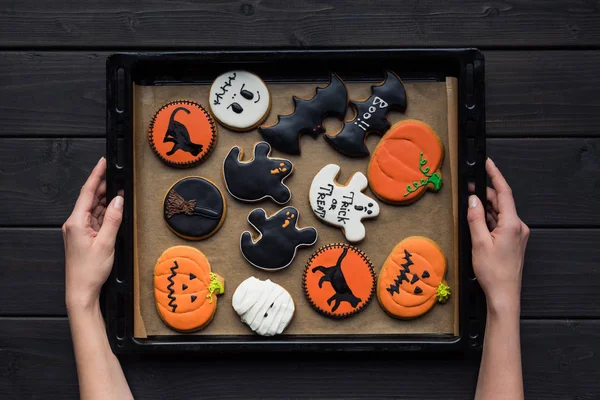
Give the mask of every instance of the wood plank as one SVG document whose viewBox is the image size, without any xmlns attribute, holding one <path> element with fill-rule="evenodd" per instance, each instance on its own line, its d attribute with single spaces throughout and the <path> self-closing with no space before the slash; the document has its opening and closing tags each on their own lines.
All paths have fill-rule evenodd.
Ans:
<svg viewBox="0 0 600 400">
<path fill-rule="evenodd" d="M 600 97 L 596 95 L 600 90 L 600 76 L 597 72 L 597 67 L 600 63 L 600 51 L 486 51 L 487 132 L 490 137 L 515 137 L 600 136 Z M 0 92 L 0 120 L 4 121 L 0 136 L 24 137 L 29 136 L 105 136 L 105 60 L 110 52 L 0 52 Z"/>
<path fill-rule="evenodd" d="M 522 293 L 522 318 L 600 318 L 600 306 L 597 301 L 597 295 L 600 291 L 600 271 L 597 267 L 600 256 L 600 229 L 533 229 L 526 254 Z M 62 235 L 59 228 L 0 228 L 0 258 L 3 262 L 3 273 L 12 279 L 0 281 L 0 316 L 65 316 L 64 295 L 64 259 Z"/>
<path fill-rule="evenodd" d="M 493 158 L 511 186 L 519 214 L 526 223 L 538 227 L 549 226 L 570 227 L 579 226 L 600 227 L 600 197 L 596 194 L 600 184 L 600 139 L 492 139 L 487 141 L 487 155 Z"/>
<path fill-rule="evenodd" d="M 80 189 L 95 164 L 105 152 L 105 139 L 0 139 L 0 206 L 0 219 L 2 226 L 61 226 L 69 215 L 79 194 Z"/>
<path fill-rule="evenodd" d="M 488 153 L 497 163 L 513 188 L 519 213 L 525 222 L 537 227 L 551 226 L 568 227 L 600 227 L 600 199 L 595 191 L 600 183 L 600 139 L 492 139 L 488 140 Z M 2 226 L 60 226 L 69 215 L 82 185 L 91 169 L 104 151 L 105 144 L 103 139 L 0 139 L 0 219 Z"/>
<path fill-rule="evenodd" d="M 600 99 L 597 94 L 600 89 L 600 76 L 597 72 L 600 64 L 600 52 L 594 51 L 486 51 L 486 106 L 487 132 L 490 137 L 529 137 L 600 136 Z"/>
<path fill-rule="evenodd" d="M 366 3 L 347 0 L 327 3 L 317 2 L 290 3 L 283 0 L 264 2 L 233 1 L 225 2 L 180 2 L 167 4 L 150 0 L 128 1 L 103 0 L 94 2 L 92 7 L 72 7 L 72 3 L 61 1 L 29 1 L 7 2 L 0 14 L 0 47 L 29 46 L 70 48 L 83 46 L 142 47 L 160 47 L 172 49 L 193 48 L 335 47 L 472 46 L 480 47 L 551 46 L 600 45 L 600 27 L 597 23 L 598 10 L 596 3 L 573 0 L 558 0 L 542 2 L 520 1 L 500 3 L 491 1 L 461 0 L 405 2 L 375 1 Z"/>
<path fill-rule="evenodd" d="M 525 257 L 522 288 L 522 317 L 549 318 L 600 318 L 600 305 L 597 300 L 600 289 L 600 270 L 598 266 L 600 262 L 600 229 L 532 229 Z"/>
<path fill-rule="evenodd" d="M 60 228 L 0 228 L 0 259 L 2 263 L 3 276 L 11 278 L 0 281 L 0 315 L 7 316 L 65 316 L 65 267 L 62 234 Z"/>
<path fill-rule="evenodd" d="M 334 398 L 473 399 L 479 359 L 429 359 L 421 357 L 408 358 L 389 355 L 355 355 L 347 356 L 330 354 L 319 358 L 299 355 L 278 356 L 263 354 L 259 357 L 238 355 L 211 357 L 209 362 L 199 361 L 198 357 L 122 357 L 121 362 L 135 398 L 154 399 L 188 397 L 192 392 L 207 398 Z M 600 390 L 600 382 L 597 378 L 597 366 L 600 361 L 600 321 L 523 321 L 521 329 L 526 398 L 561 399 L 568 398 L 593 399 Z M 76 375 L 67 319 L 32 319 L 12 318 L 0 320 L 0 363 L 3 367 L 0 376 L 0 389 L 6 398 L 78 398 Z"/>
</svg>

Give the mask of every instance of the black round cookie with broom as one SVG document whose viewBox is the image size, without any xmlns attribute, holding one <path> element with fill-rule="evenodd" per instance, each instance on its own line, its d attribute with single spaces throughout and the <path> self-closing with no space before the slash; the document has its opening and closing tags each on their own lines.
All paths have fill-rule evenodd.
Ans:
<svg viewBox="0 0 600 400">
<path fill-rule="evenodd" d="M 166 194 L 164 201 L 164 218 L 169 228 L 180 237 L 190 240 L 200 240 L 211 236 L 222 226 L 226 213 L 226 205 L 225 200 L 219 188 L 209 180 L 201 177 L 188 177 L 180 180 L 173 185 Z"/>
</svg>

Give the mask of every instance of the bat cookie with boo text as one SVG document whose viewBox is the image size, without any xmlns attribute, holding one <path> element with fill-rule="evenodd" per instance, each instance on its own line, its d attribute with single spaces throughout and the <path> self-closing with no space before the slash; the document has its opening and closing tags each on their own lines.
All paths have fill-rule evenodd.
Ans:
<svg viewBox="0 0 600 400">
<path fill-rule="evenodd" d="M 405 111 L 407 106 L 407 100 L 405 88 L 401 80 L 394 72 L 386 71 L 386 76 L 383 82 L 371 87 L 372 94 L 366 101 L 349 101 L 355 112 L 354 118 L 349 121 L 345 121 L 342 129 L 337 133 L 325 135 L 325 139 L 339 152 L 348 156 L 357 157 L 364 157 L 369 155 L 369 151 L 365 144 L 366 137 L 370 133 L 382 135 L 391 127 L 387 117 L 388 112 L 392 110 Z"/>
<path fill-rule="evenodd" d="M 271 144 L 274 148 L 285 153 L 297 155 L 300 151 L 299 139 L 301 135 L 308 134 L 315 138 L 320 134 L 325 132 L 322 121 L 327 117 L 332 116 L 343 120 L 346 111 L 348 99 L 346 86 L 336 74 L 332 73 L 329 84 L 325 87 L 316 89 L 316 94 L 309 100 L 300 99 L 294 96 L 293 100 L 295 109 L 291 115 L 278 116 L 278 122 L 274 125 L 267 127 L 263 126 L 259 127 L 259 131 L 265 140 Z"/>
</svg>

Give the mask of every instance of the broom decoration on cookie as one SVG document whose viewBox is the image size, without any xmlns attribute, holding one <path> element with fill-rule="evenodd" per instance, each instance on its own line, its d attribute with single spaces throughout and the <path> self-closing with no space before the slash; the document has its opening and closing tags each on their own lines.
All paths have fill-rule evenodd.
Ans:
<svg viewBox="0 0 600 400">
<path fill-rule="evenodd" d="M 168 219 L 180 213 L 192 216 L 195 215 L 213 219 L 220 219 L 220 215 L 216 212 L 210 209 L 202 207 L 196 207 L 196 199 L 186 200 L 179 194 L 175 190 L 171 190 L 167 197 L 165 212 Z"/>
</svg>

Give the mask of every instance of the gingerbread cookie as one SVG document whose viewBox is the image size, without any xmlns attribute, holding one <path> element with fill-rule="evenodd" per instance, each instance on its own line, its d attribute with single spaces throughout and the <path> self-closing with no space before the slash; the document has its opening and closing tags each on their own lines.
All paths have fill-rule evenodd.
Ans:
<svg viewBox="0 0 600 400">
<path fill-rule="evenodd" d="M 335 164 L 329 164 L 321 169 L 313 179 L 309 192 L 309 199 L 311 208 L 317 217 L 327 223 L 342 229 L 347 240 L 351 242 L 357 242 L 365 239 L 365 228 L 361 219 L 374 218 L 379 215 L 380 209 L 376 201 L 362 193 L 368 186 L 367 178 L 360 172 L 355 173 L 345 185 L 340 185 L 336 182 L 340 172 L 340 167 Z"/>
<path fill-rule="evenodd" d="M 212 320 L 217 308 L 217 295 L 224 294 L 224 280 L 219 275 L 212 273 L 210 264 L 202 252 L 192 247 L 186 246 L 176 246 L 168 249 L 159 257 L 154 270 L 154 292 L 157 310 L 162 320 L 170 327 L 177 331 L 186 332 L 202 329 Z"/>
<path fill-rule="evenodd" d="M 210 88 L 209 102 L 211 111 L 218 122 L 230 129 L 238 131 L 249 131 L 261 124 L 268 116 L 271 106 L 271 97 L 268 88 L 262 79 L 256 75 L 246 71 L 237 70 L 227 72 L 217 77 Z"/>
<path fill-rule="evenodd" d="M 266 270 L 277 270 L 285 268 L 291 264 L 299 247 L 312 246 L 317 240 L 317 232 L 314 227 L 298 228 L 297 223 L 299 219 L 299 211 L 293 207 L 285 207 L 272 216 L 267 216 L 266 211 L 260 208 L 255 209 L 248 215 L 248 221 L 260 234 L 257 239 L 253 239 L 252 234 L 247 231 L 243 232 L 240 239 L 240 246 L 242 254 L 250 264 L 258 268 Z"/>
<path fill-rule="evenodd" d="M 405 239 L 396 245 L 386 260 L 380 272 L 377 287 L 377 297 L 384 310 L 393 317 L 403 319 L 411 319 L 422 315 L 429 311 L 437 302 L 445 303 L 452 292 L 444 280 L 446 269 L 446 259 L 442 251 L 436 243 L 429 238 L 417 236 L 413 236 Z"/>
<path fill-rule="evenodd" d="M 442 176 L 439 170 L 443 160 L 444 148 L 440 138 L 430 126 L 418 120 L 407 120 L 396 123 L 380 141 L 374 151 L 368 167 L 368 179 L 371 190 L 381 199 L 387 202 L 399 204 L 408 204 L 417 200 L 424 194 L 427 189 L 438 191 L 442 184 Z"/>
<path fill-rule="evenodd" d="M 295 307 L 292 297 L 283 287 L 268 280 L 264 281 L 258 279 L 254 277 L 250 277 L 241 283 L 234 293 L 232 300 L 232 306 L 243 322 L 249 326 L 256 333 L 263 336 L 273 336 L 277 334 L 281 334 L 286 328 L 292 319 L 295 311 Z"/>
<path fill-rule="evenodd" d="M 217 133 L 216 125 L 206 110 L 200 105 L 191 101 L 180 100 L 168 103 L 160 108 L 153 117 L 149 127 L 148 139 L 153 150 L 161 160 L 169 165 L 177 167 L 191 167 L 204 161 L 211 153 L 216 143 Z"/>
<path fill-rule="evenodd" d="M 380 84 L 371 87 L 372 95 L 367 100 L 360 102 L 349 101 L 354 111 L 354 116 L 351 120 L 344 122 L 343 128 L 337 133 L 325 135 L 325 139 L 339 152 L 346 155 L 355 157 L 368 156 L 369 151 L 365 144 L 366 136 L 371 133 L 382 135 L 391 127 L 387 119 L 388 111 L 395 110 L 405 112 L 407 104 L 406 92 L 401 80 L 394 72 L 386 71 L 385 80 Z"/>
<path fill-rule="evenodd" d="M 327 117 L 332 116 L 340 119 L 344 118 L 347 105 L 347 90 L 343 82 L 336 74 L 332 73 L 329 84 L 325 87 L 316 89 L 316 93 L 310 100 L 306 100 L 293 97 L 295 110 L 292 114 L 278 117 L 278 123 L 269 127 L 260 127 L 259 131 L 265 140 L 278 150 L 290 154 L 300 154 L 299 137 L 304 134 L 308 134 L 315 138 L 320 134 L 325 132 L 322 120 Z"/>
<path fill-rule="evenodd" d="M 375 289 L 375 274 L 371 263 L 365 253 L 352 245 L 340 243 L 323 246 L 312 255 L 306 266 L 303 277 L 303 285 L 305 294 L 309 302 L 319 313 L 332 318 L 345 318 L 357 313 L 366 307 L 372 299 Z"/>
<path fill-rule="evenodd" d="M 251 160 L 243 162 L 243 150 L 237 146 L 233 147 L 226 157 L 223 166 L 223 174 L 226 187 L 229 193 L 238 200 L 249 202 L 254 202 L 269 198 L 278 204 L 284 204 L 291 200 L 291 193 L 288 187 L 283 183 L 286 178 L 292 174 L 293 170 L 292 162 L 286 159 L 270 157 L 271 147 L 267 142 L 260 142 L 254 145 L 254 155 Z"/>
<path fill-rule="evenodd" d="M 226 213 L 226 205 L 225 200 L 219 188 L 210 181 L 201 177 L 188 177 L 178 181 L 170 188 L 165 197 L 163 205 L 164 213 L 164 218 L 169 228 L 180 237 L 191 240 L 200 240 L 212 235 L 220 228 L 224 221 Z"/>
</svg>

